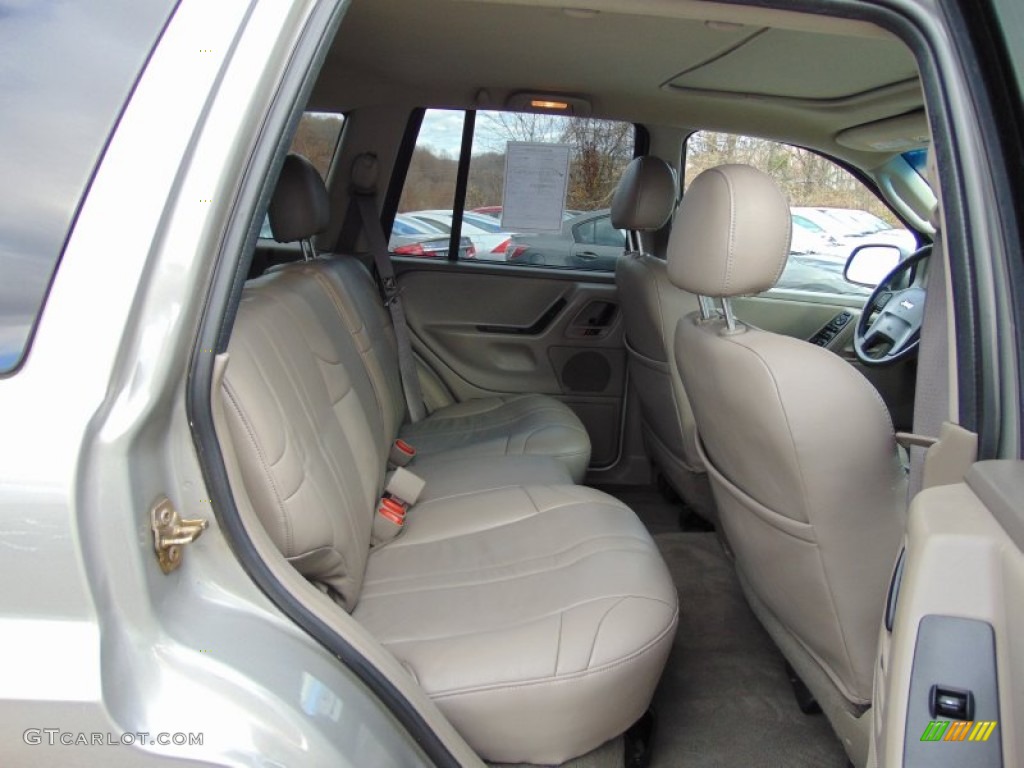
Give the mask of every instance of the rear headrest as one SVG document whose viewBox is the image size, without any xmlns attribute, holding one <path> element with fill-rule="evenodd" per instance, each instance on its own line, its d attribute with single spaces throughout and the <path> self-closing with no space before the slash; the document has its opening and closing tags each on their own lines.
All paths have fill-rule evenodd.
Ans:
<svg viewBox="0 0 1024 768">
<path fill-rule="evenodd" d="M 634 158 L 624 171 L 613 196 L 611 206 L 611 221 L 614 228 L 641 231 L 655 231 L 661 229 L 671 216 L 676 200 L 676 184 L 675 175 L 670 166 L 661 158 L 650 156 Z"/>
<path fill-rule="evenodd" d="M 304 156 L 290 153 L 285 160 L 269 208 L 269 221 L 275 241 L 285 243 L 308 239 L 324 231 L 329 224 L 330 210 L 328 193 L 323 180 L 316 169 Z"/>
<path fill-rule="evenodd" d="M 723 165 L 703 172 L 693 182 L 684 195 L 673 225 L 668 246 L 668 277 L 673 284 L 691 293 L 712 297 L 728 297 L 759 293 L 772 287 L 780 276 L 789 255 L 792 223 L 788 201 L 771 177 L 747 165 Z"/>
</svg>

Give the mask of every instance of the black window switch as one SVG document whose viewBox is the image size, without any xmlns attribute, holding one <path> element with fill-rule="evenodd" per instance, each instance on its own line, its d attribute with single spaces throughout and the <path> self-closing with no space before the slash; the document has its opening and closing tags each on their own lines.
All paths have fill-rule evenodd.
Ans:
<svg viewBox="0 0 1024 768">
<path fill-rule="evenodd" d="M 929 697 L 929 707 L 932 718 L 947 718 L 951 720 L 972 721 L 974 713 L 974 697 L 972 692 L 940 685 L 933 685 L 930 690 Z"/>
</svg>

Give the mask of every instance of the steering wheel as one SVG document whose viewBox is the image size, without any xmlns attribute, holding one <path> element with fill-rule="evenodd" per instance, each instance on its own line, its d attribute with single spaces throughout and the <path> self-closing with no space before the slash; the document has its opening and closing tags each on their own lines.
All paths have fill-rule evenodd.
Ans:
<svg viewBox="0 0 1024 768">
<path fill-rule="evenodd" d="M 866 303 L 855 328 L 853 342 L 856 355 L 859 361 L 868 366 L 886 366 L 905 359 L 916 353 L 920 340 L 920 333 L 924 317 L 925 289 L 916 285 L 896 290 L 892 288 L 899 278 L 931 255 L 933 247 L 929 244 L 921 248 L 905 260 L 895 266 L 876 287 Z"/>
</svg>

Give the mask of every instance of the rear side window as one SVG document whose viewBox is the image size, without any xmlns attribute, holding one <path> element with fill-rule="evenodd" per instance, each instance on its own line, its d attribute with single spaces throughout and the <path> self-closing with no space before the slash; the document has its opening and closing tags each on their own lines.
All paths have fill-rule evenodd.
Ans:
<svg viewBox="0 0 1024 768">
<path fill-rule="evenodd" d="M 466 113 L 452 110 L 428 110 L 424 116 L 398 204 L 399 219 L 416 221 L 430 228 L 415 234 L 393 228 L 390 243 L 392 253 L 425 258 L 450 258 L 450 238 L 436 236 L 437 229 L 446 234 L 452 231 L 460 162 L 469 163 L 457 258 L 519 265 L 611 271 L 624 251 L 626 233 L 611 226 L 610 201 L 623 170 L 635 154 L 636 130 L 634 124 L 583 117 L 498 111 L 477 111 L 469 158 L 460 157 Z"/>
<path fill-rule="evenodd" d="M 137 79 L 174 6 L 171 1 L 95 0 L 88 3 L 17 3 L 0 9 L 0 90 L 4 107 L 0 130 L 0 246 L 0 376 L 15 370 L 24 358 L 70 229 L 93 173 Z"/>
</svg>

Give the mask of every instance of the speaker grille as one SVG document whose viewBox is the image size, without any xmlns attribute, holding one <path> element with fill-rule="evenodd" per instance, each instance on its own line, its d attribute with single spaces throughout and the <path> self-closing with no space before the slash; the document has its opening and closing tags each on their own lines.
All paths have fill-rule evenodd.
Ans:
<svg viewBox="0 0 1024 768">
<path fill-rule="evenodd" d="M 600 353 L 592 351 L 586 351 L 575 354 L 566 361 L 561 373 L 563 387 L 569 391 L 595 393 L 604 391 L 608 386 L 612 372 L 611 366 L 607 359 Z"/>
</svg>

